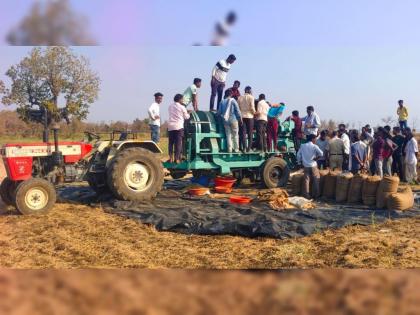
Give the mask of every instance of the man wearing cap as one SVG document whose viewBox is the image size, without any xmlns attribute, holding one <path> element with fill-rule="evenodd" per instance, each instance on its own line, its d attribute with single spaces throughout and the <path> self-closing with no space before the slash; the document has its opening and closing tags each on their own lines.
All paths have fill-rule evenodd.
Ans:
<svg viewBox="0 0 420 315">
<path fill-rule="evenodd" d="M 148 111 L 149 119 L 149 125 L 151 132 L 151 140 L 155 142 L 155 143 L 159 143 L 160 137 L 160 105 L 162 102 L 163 98 L 163 94 L 159 92 L 158 92 L 154 94 L 155 102 L 149 107 Z"/>
<path fill-rule="evenodd" d="M 218 109 L 220 103 L 223 95 L 223 91 L 225 87 L 227 76 L 232 64 L 236 61 L 236 56 L 232 54 L 225 60 L 221 60 L 217 63 L 213 69 L 212 73 L 211 86 L 210 109 L 210 111 L 215 111 L 214 104 L 216 96 L 217 94 L 217 105 L 216 109 Z"/>
</svg>

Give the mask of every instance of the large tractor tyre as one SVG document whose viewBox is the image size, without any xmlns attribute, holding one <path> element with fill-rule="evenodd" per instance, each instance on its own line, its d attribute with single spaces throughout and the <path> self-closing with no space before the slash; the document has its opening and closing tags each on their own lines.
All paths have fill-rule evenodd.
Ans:
<svg viewBox="0 0 420 315">
<path fill-rule="evenodd" d="M 14 205 L 14 195 L 16 188 L 16 182 L 12 181 L 8 178 L 6 178 L 1 182 L 0 187 L 0 197 L 3 202 L 7 205 Z"/>
<path fill-rule="evenodd" d="M 170 172 L 170 176 L 174 179 L 175 179 L 175 180 L 184 178 L 187 174 L 188 172 L 186 171 L 172 170 L 168 171 Z"/>
<path fill-rule="evenodd" d="M 108 186 L 113 194 L 119 199 L 133 201 L 140 201 L 149 200 L 155 197 L 162 188 L 164 180 L 164 170 L 161 161 L 151 151 L 140 148 L 129 148 L 120 152 L 114 159 L 107 171 L 107 180 Z"/>
<path fill-rule="evenodd" d="M 265 184 L 267 188 L 286 187 L 290 175 L 290 171 L 285 160 L 281 158 L 275 157 L 271 157 L 273 158 L 268 159 L 264 165 L 262 177 Z"/>
<path fill-rule="evenodd" d="M 27 215 L 31 215 L 42 214 L 48 212 L 54 205 L 56 201 L 56 192 L 55 188 L 49 181 L 42 179 L 37 178 L 33 178 L 22 182 L 18 185 L 16 189 L 15 200 L 15 205 L 18 211 L 22 214 Z"/>
</svg>

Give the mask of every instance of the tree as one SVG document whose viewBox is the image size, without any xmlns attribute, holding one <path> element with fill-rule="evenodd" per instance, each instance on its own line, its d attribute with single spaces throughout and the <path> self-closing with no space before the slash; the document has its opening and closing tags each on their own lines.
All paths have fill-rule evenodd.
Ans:
<svg viewBox="0 0 420 315">
<path fill-rule="evenodd" d="M 48 0 L 43 4 L 36 0 L 31 9 L 29 15 L 23 18 L 19 26 L 11 30 L 7 36 L 7 40 L 11 45 L 30 46 L 34 46 L 41 45 L 45 46 L 62 45 L 95 45 L 95 42 L 87 31 L 87 23 L 86 19 L 78 14 L 72 9 L 68 0 Z"/>
<path fill-rule="evenodd" d="M 381 120 L 385 125 L 389 125 L 390 126 L 396 122 L 396 121 L 392 116 L 388 116 L 381 119 Z"/>
<path fill-rule="evenodd" d="M 11 88 L 6 90 L 2 102 L 6 105 L 14 104 L 18 106 L 17 110 L 21 118 L 26 121 L 32 120 L 30 113 L 32 109 L 46 109 L 51 113 L 53 118 L 58 122 L 60 117 L 64 116 L 81 120 L 86 119 L 89 111 L 89 107 L 98 97 L 100 79 L 97 74 L 90 69 L 89 61 L 85 58 L 74 55 L 70 49 L 65 47 L 49 47 L 45 48 L 35 48 L 18 64 L 11 67 L 5 74 L 12 80 Z M 60 107 L 58 102 L 63 102 L 65 106 Z"/>
</svg>

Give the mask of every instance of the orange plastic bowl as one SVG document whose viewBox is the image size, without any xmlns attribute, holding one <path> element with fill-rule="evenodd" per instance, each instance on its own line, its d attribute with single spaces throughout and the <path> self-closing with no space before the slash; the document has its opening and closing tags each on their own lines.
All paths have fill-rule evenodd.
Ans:
<svg viewBox="0 0 420 315">
<path fill-rule="evenodd" d="M 230 203 L 241 204 L 247 204 L 251 202 L 252 200 L 251 198 L 243 196 L 234 196 L 230 197 Z"/>
<path fill-rule="evenodd" d="M 216 187 L 225 187 L 232 188 L 234 184 L 236 181 L 236 179 L 232 177 L 216 177 L 214 181 Z"/>
<path fill-rule="evenodd" d="M 217 186 L 216 185 L 215 190 L 218 193 L 230 193 L 232 192 L 232 188 L 231 187 Z"/>
<path fill-rule="evenodd" d="M 208 193 L 209 191 L 209 189 L 207 188 L 192 188 L 188 190 L 188 193 L 191 195 L 198 196 L 202 196 Z"/>
</svg>

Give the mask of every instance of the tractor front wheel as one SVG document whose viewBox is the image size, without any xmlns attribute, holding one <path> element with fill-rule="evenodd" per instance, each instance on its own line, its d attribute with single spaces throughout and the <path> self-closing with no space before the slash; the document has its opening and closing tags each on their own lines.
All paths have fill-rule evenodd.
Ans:
<svg viewBox="0 0 420 315">
<path fill-rule="evenodd" d="M 108 186 L 114 195 L 119 199 L 133 201 L 140 201 L 149 200 L 155 197 L 162 188 L 164 180 L 164 172 L 162 164 L 158 157 L 150 151 L 142 148 L 130 148 L 122 151 L 116 156 L 107 171 L 107 180 Z"/>
<path fill-rule="evenodd" d="M 18 185 L 16 189 L 15 200 L 15 205 L 18 211 L 22 214 L 27 215 L 42 214 L 48 212 L 54 205 L 56 201 L 56 191 L 54 186 L 48 181 L 43 179 L 37 178 L 33 178 L 22 182 Z"/>
<path fill-rule="evenodd" d="M 0 196 L 3 202 L 7 205 L 14 205 L 14 195 L 16 188 L 17 183 L 13 181 L 8 178 L 6 178 L 1 182 L 0 187 Z"/>
<path fill-rule="evenodd" d="M 290 171 L 285 160 L 281 158 L 277 157 L 273 157 L 268 159 L 264 165 L 262 177 L 265 184 L 267 188 L 286 187 L 289 179 Z"/>
</svg>

